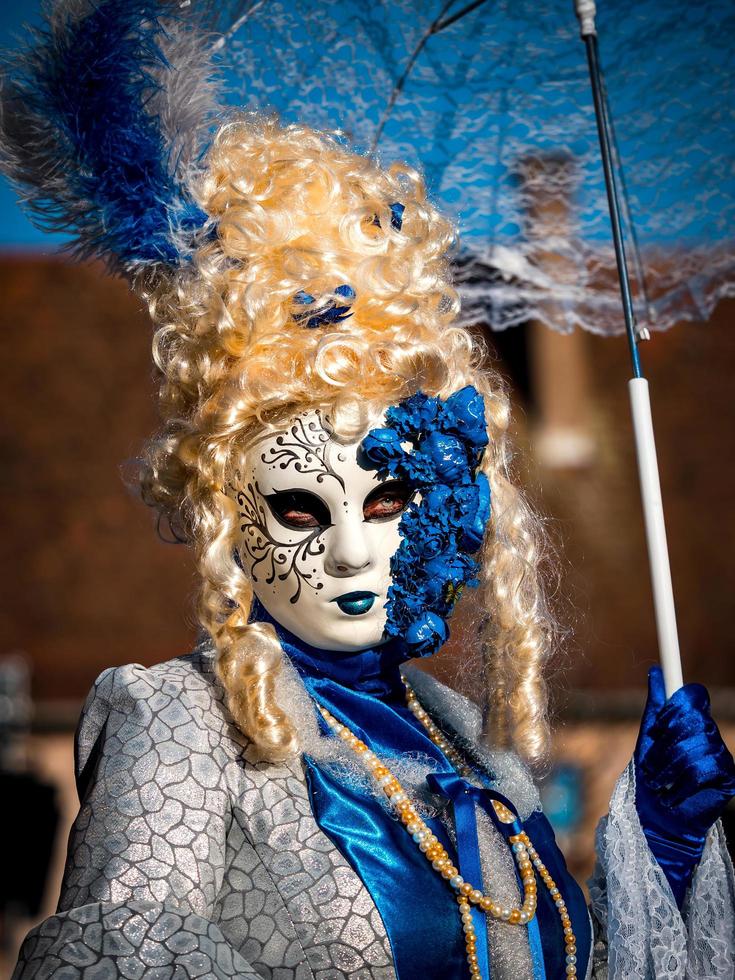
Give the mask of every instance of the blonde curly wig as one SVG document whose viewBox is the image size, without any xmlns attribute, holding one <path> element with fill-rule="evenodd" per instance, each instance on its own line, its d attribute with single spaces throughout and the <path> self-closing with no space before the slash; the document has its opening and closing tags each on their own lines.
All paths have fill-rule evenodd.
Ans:
<svg viewBox="0 0 735 980">
<path fill-rule="evenodd" d="M 355 437 L 380 410 L 419 391 L 444 397 L 471 383 L 485 398 L 490 443 L 482 464 L 492 490 L 492 516 L 483 550 L 481 600 L 484 608 L 480 640 L 487 665 L 488 734 L 496 744 L 512 745 L 529 761 L 541 760 L 547 748 L 546 694 L 541 668 L 549 647 L 550 631 L 538 570 L 538 524 L 508 474 L 509 401 L 499 378 L 482 366 L 483 351 L 467 331 L 454 325 L 459 300 L 451 284 L 447 256 L 454 239 L 452 226 L 428 203 L 420 175 L 402 166 L 381 169 L 374 161 L 354 153 L 332 136 L 258 116 L 241 116 L 220 126 L 198 184 L 198 198 L 215 231 L 196 251 L 193 262 L 165 282 L 139 284 L 155 320 L 154 357 L 161 376 L 160 403 L 165 429 L 147 448 L 142 474 L 144 494 L 194 548 L 201 580 L 197 615 L 216 646 L 216 666 L 234 720 L 268 760 L 282 760 L 300 749 L 296 727 L 276 702 L 274 691 L 283 654 L 272 627 L 248 622 L 253 594 L 251 584 L 233 558 L 239 528 L 234 502 L 226 487 L 251 441 L 308 409 L 326 409 L 341 435 Z M 310 293 L 317 309 L 331 301 L 339 284 L 349 284 L 356 292 L 349 320 L 308 330 L 294 317 L 296 293 Z M 405 205 L 401 230 L 391 227 L 391 203 Z"/>
</svg>

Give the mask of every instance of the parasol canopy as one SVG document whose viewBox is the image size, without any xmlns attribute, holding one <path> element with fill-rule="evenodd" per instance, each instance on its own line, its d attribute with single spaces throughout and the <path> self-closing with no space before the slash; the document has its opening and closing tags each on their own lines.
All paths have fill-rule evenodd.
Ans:
<svg viewBox="0 0 735 980">
<path fill-rule="evenodd" d="M 353 0 L 275 0 L 251 3 L 228 47 L 234 82 L 230 100 L 254 108 L 272 107 L 284 117 L 322 128 L 339 128 L 366 150 L 376 145 L 385 163 L 400 158 L 423 169 L 435 203 L 456 218 L 461 238 L 459 261 L 464 321 L 483 320 L 499 330 L 533 317 L 563 331 L 579 326 L 598 333 L 623 332 L 620 302 L 588 72 L 571 3 L 566 0 L 422 0 L 377 0 L 369 5 Z M 597 16 L 602 61 L 623 170 L 623 217 L 628 235 L 636 318 L 642 326 L 663 329 L 682 319 L 705 320 L 720 297 L 735 293 L 733 229 L 735 222 L 735 70 L 731 53 L 735 11 L 729 0 L 710 0 L 693 6 L 684 0 L 618 0 L 600 5 Z M 549 202 L 564 202 L 563 214 L 549 207 Z"/>
</svg>

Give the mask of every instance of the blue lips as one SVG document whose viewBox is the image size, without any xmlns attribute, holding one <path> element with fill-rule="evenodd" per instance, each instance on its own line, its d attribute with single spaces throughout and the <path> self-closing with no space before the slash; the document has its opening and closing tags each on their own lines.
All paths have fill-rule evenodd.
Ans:
<svg viewBox="0 0 735 980">
<path fill-rule="evenodd" d="M 374 604 L 376 594 L 364 591 L 356 591 L 334 598 L 331 602 L 336 602 L 341 612 L 353 616 L 361 615 L 368 612 Z"/>
</svg>

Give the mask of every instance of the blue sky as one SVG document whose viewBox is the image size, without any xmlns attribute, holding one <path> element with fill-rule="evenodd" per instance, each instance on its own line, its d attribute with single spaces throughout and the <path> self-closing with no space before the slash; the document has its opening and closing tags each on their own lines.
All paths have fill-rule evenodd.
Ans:
<svg viewBox="0 0 735 980">
<path fill-rule="evenodd" d="M 63 241 L 63 236 L 58 234 L 51 235 L 37 230 L 32 224 L 18 204 L 16 193 L 4 178 L 0 178 L 0 214 L 2 218 L 0 225 L 0 248 L 6 251 L 35 249 L 47 252 L 54 251 L 56 243 Z M 15 2 L 11 1 L 0 5 L 0 48 L 5 49 L 13 47 L 15 38 L 21 31 L 24 24 L 38 22 L 40 6 L 37 2 Z"/>
</svg>

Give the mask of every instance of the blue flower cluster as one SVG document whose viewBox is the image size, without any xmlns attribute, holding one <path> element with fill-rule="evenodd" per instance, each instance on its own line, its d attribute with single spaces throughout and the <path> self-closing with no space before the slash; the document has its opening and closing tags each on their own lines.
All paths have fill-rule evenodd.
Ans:
<svg viewBox="0 0 735 980">
<path fill-rule="evenodd" d="M 478 564 L 470 555 L 479 549 L 490 514 L 490 489 L 486 476 L 476 471 L 488 441 L 483 399 L 473 386 L 467 386 L 444 400 L 418 393 L 386 413 L 387 427 L 369 431 L 362 445 L 367 457 L 391 477 L 405 481 L 419 493 L 420 499 L 411 503 L 404 512 L 398 529 L 403 539 L 391 562 L 392 582 L 388 592 L 386 634 L 402 639 L 410 656 L 426 656 L 435 653 L 448 637 L 447 619 L 463 587 L 477 585 Z"/>
</svg>

